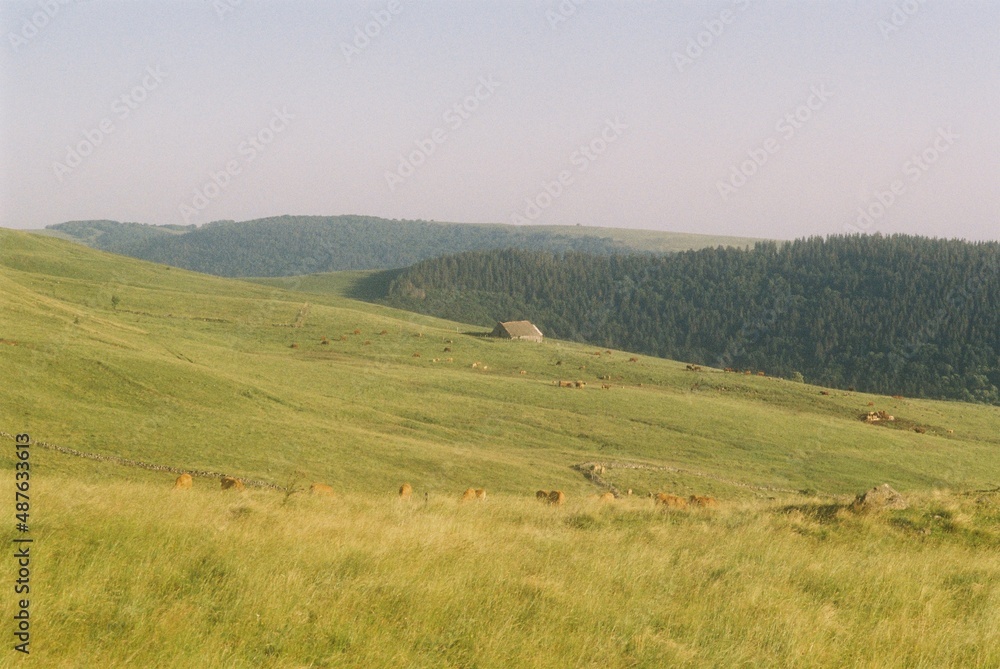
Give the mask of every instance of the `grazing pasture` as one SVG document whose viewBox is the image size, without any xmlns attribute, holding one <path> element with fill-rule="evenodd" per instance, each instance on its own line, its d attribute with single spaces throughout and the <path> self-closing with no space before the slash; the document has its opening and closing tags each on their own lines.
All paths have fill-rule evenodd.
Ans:
<svg viewBox="0 0 1000 669">
<path fill-rule="evenodd" d="M 29 433 L 36 440 L 91 455 L 96 460 L 38 446 L 32 454 L 32 530 L 38 550 L 33 577 L 33 659 L 38 666 L 427 667 L 1000 666 L 1000 542 L 1000 408 L 829 390 L 772 377 L 686 369 L 685 364 L 554 340 L 532 343 L 489 339 L 485 330 L 350 300 L 334 293 L 310 293 L 211 277 L 101 253 L 56 239 L 0 231 L 0 433 Z M 854 496 L 884 483 L 905 498 L 907 506 L 855 513 Z M 3 436 L 0 467 L 13 482 L 12 441 Z M 337 491 L 337 503 L 308 491 L 311 480 Z M 688 507 L 663 509 L 654 494 L 672 495 Z M 244 491 L 224 490 L 214 471 L 246 485 Z M 432 362 L 446 345 L 455 364 Z M 0 599 L 0 615 L 13 615 L 11 597 Z M 467 486 L 481 503 L 460 502 Z M 869 423 L 868 412 L 895 417 Z M 189 489 L 176 476 L 195 473 Z M 13 517 L 13 495 L 2 509 Z"/>
</svg>

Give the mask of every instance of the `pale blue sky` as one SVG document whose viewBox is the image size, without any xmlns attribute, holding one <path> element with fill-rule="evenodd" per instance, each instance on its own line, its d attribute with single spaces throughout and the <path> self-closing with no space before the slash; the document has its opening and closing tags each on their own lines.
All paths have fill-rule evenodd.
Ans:
<svg viewBox="0 0 1000 669">
<path fill-rule="evenodd" d="M 1000 2 L 925 0 L 810 2 L 480 2 L 254 2 L 250 0 L 22 2 L 0 1 L 0 147 L 0 225 L 29 229 L 73 219 L 105 218 L 163 224 L 272 216 L 357 214 L 447 221 L 598 225 L 784 238 L 863 231 L 997 240 L 1000 209 Z M 353 41 L 365 27 L 374 37 Z"/>
</svg>

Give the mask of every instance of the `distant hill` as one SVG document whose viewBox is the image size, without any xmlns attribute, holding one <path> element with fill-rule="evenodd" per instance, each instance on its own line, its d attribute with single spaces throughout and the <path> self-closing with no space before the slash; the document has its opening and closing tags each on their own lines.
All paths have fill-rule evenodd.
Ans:
<svg viewBox="0 0 1000 669">
<path fill-rule="evenodd" d="M 899 235 L 815 238 L 784 244 L 762 243 L 751 249 L 705 249 L 668 256 L 592 254 L 513 250 L 472 252 L 424 261 L 386 280 L 389 305 L 489 327 L 497 320 L 532 319 L 547 335 L 707 365 L 757 370 L 788 377 L 802 376 L 811 383 L 873 392 L 1000 403 L 1000 244 L 939 240 Z"/>
<path fill-rule="evenodd" d="M 106 251 L 211 274 L 234 277 L 277 277 L 330 271 L 402 268 L 428 258 L 472 250 L 504 248 L 542 249 L 553 252 L 578 251 L 605 255 L 624 252 L 667 252 L 717 246 L 748 246 L 754 239 L 639 230 L 569 226 L 534 226 L 488 225 L 389 220 L 362 216 L 310 217 L 284 216 L 243 222 L 221 221 L 201 226 L 160 226 L 110 221 L 75 221 L 46 227 L 46 231 Z"/>
</svg>

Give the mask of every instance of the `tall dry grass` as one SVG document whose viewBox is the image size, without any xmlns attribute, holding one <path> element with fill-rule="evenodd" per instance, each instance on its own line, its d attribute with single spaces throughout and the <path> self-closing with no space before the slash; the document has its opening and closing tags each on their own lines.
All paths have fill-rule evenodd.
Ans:
<svg viewBox="0 0 1000 669">
<path fill-rule="evenodd" d="M 642 498 L 607 504 L 572 497 L 562 509 L 540 504 L 530 497 L 494 495 L 484 502 L 460 503 L 458 495 L 402 502 L 390 491 L 331 499 L 266 492 L 224 493 L 200 480 L 192 491 L 171 491 L 169 481 L 84 483 L 69 478 L 39 481 L 33 605 L 33 660 L 45 667 L 738 667 L 1000 667 L 1000 549 L 998 496 L 926 495 L 911 510 L 861 517 L 818 502 L 783 508 L 779 502 L 724 507 L 717 511 L 664 513 Z M 3 598 L 4 616 L 13 602 Z"/>
</svg>

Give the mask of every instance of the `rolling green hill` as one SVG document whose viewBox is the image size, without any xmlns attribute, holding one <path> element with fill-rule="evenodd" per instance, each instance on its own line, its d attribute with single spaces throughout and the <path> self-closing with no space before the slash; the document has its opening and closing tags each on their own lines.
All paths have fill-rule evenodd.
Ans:
<svg viewBox="0 0 1000 669">
<path fill-rule="evenodd" d="M 659 253 L 721 245 L 746 246 L 755 239 L 653 231 L 573 226 L 525 226 L 442 223 L 423 221 L 391 220 L 361 216 L 284 216 L 243 222 L 219 221 L 201 226 L 158 226 L 108 221 L 78 221 L 49 226 L 44 232 L 69 237 L 98 249 L 221 276 L 286 276 L 338 270 L 382 269 L 404 267 L 426 258 L 473 249 L 520 248 L 587 251 L 604 254 L 626 251 Z"/>
<path fill-rule="evenodd" d="M 512 491 L 528 486 L 527 472 L 545 473 L 582 490 L 587 484 L 568 466 L 594 459 L 633 458 L 730 474 L 735 466 L 747 483 L 845 494 L 882 478 L 903 488 L 984 485 L 1000 475 L 1000 464 L 983 464 L 1000 437 L 994 429 L 997 410 L 956 403 L 915 401 L 846 391 L 823 397 L 815 387 L 776 379 L 686 370 L 683 364 L 619 352 L 603 353 L 585 345 L 556 341 L 530 346 L 486 338 L 476 328 L 330 295 L 308 294 L 201 275 L 96 252 L 64 241 L 4 231 L 0 256 L 3 309 L 2 360 L 5 376 L 20 382 L 5 388 L 3 424 L 19 431 L 44 429 L 45 440 L 87 450 L 280 480 L 298 468 L 356 490 L 409 477 L 424 485 L 455 485 L 469 475 L 497 477 L 493 486 Z M 865 425 L 857 418 L 870 404 L 928 429 L 926 435 Z M 559 391 L 552 382 L 566 378 L 589 383 L 581 392 Z"/>
<path fill-rule="evenodd" d="M 995 666 L 1000 659 L 1000 531 L 1000 407 L 839 392 L 773 378 L 689 369 L 682 363 L 556 340 L 536 344 L 486 339 L 484 329 L 339 297 L 208 276 L 109 254 L 55 238 L 0 230 L 0 433 L 31 433 L 32 654 L 38 666 L 365 667 L 436 667 Z M 910 509 L 858 516 L 845 507 L 854 494 L 886 481 L 904 493 Z M 175 474 L 74 457 L 38 442 L 199 473 L 191 491 L 171 491 Z M 653 491 L 716 496 L 719 510 L 662 511 L 644 496 Z M 15 463 L 13 441 L 0 435 L 0 465 L 12 540 Z M 216 474 L 228 474 L 287 488 L 221 492 Z M 534 490 L 560 488 L 569 498 L 561 508 L 535 502 Z M 331 484 L 339 495 L 331 500 L 297 492 L 313 481 Z M 458 498 L 467 486 L 487 488 L 486 501 L 463 505 Z M 873 409 L 893 413 L 892 423 L 868 424 L 859 418 Z M 414 484 L 415 500 L 403 503 L 394 493 L 403 480 Z M 611 487 L 622 496 L 605 505 L 590 497 Z M 0 597 L 0 614 L 12 621 L 17 603 Z M 558 380 L 584 381 L 586 387 L 558 388 Z"/>
</svg>

